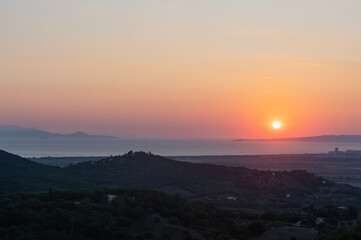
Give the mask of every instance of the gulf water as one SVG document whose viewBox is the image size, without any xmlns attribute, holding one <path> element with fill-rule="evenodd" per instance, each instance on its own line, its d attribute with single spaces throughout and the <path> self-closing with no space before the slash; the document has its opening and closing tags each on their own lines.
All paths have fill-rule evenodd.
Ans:
<svg viewBox="0 0 361 240">
<path fill-rule="evenodd" d="M 288 154 L 311 153 L 325 153 L 337 147 L 341 150 L 361 150 L 361 143 L 300 142 L 290 142 L 282 141 L 278 142 L 264 141 L 243 141 L 221 140 L 177 140 L 171 139 L 167 140 L 163 139 L 32 139 L 26 138 L 22 139 L 16 138 L 0 138 L 0 149 L 25 157 L 64 156 L 102 156 L 117 155 L 125 153 L 129 151 L 143 151 L 165 156 L 189 156 L 212 155 L 246 155 L 269 154 Z"/>
</svg>

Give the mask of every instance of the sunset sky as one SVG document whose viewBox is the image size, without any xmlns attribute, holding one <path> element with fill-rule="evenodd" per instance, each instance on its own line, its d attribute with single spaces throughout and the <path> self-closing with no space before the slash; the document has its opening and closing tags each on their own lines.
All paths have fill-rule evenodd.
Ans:
<svg viewBox="0 0 361 240">
<path fill-rule="evenodd" d="M 345 0 L 271 0 L 265 1 L 217 0 L 176 0 L 172 1 L 120 0 L 13 0 L 0 2 L 0 125 L 18 125 L 26 127 L 34 127 L 55 132 L 67 133 L 81 130 L 94 134 L 105 134 L 128 138 L 255 138 L 290 137 L 329 134 L 361 134 L 361 1 Z M 281 121 L 282 127 L 276 130 L 272 128 L 273 121 Z"/>
</svg>

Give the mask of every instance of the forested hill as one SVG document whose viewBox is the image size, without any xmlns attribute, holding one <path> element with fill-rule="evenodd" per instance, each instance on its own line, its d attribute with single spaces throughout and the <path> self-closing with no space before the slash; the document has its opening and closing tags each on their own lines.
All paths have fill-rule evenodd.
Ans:
<svg viewBox="0 0 361 240">
<path fill-rule="evenodd" d="M 149 153 L 139 152 L 130 152 L 121 156 L 112 157 L 97 161 L 84 162 L 76 165 L 67 167 L 68 170 L 86 177 L 98 186 L 116 187 L 121 186 L 137 188 L 149 188 L 162 190 L 171 193 L 179 193 L 191 199 L 208 200 L 224 205 L 236 207 L 265 207 L 269 206 L 282 207 L 299 207 L 307 203 L 332 204 L 338 204 L 357 205 L 361 195 L 360 189 L 346 185 L 340 185 L 302 170 L 287 172 L 262 171 L 240 167 L 229 167 L 206 164 L 196 164 L 176 161 Z"/>
<path fill-rule="evenodd" d="M 185 186 L 196 185 L 202 186 L 206 193 L 214 189 L 221 184 L 221 190 L 239 188 L 253 190 L 262 190 L 266 191 L 271 190 L 299 190 L 312 192 L 320 187 L 327 186 L 334 186 L 335 183 L 327 181 L 321 177 L 317 177 L 313 174 L 303 171 L 280 172 L 262 171 L 240 167 L 230 167 L 207 164 L 200 164 L 176 161 L 163 157 L 143 152 L 130 152 L 121 156 L 110 157 L 102 160 L 84 162 L 74 165 L 68 166 L 67 169 L 85 175 L 85 173 L 98 184 L 113 185 L 123 185 L 135 187 L 159 188 L 174 187 L 178 186 L 180 188 Z M 192 189 L 191 186 L 186 188 Z"/>
<path fill-rule="evenodd" d="M 63 189 L 74 188 L 79 188 L 93 185 L 90 183 L 82 183 L 73 175 L 70 176 L 68 172 L 58 167 L 52 167 L 40 164 L 7 152 L 0 150 L 0 193 L 17 192 L 25 191 L 44 190 L 51 188 L 59 188 Z"/>
<path fill-rule="evenodd" d="M 360 199 L 361 193 L 360 189 L 345 185 L 338 184 L 304 171 L 278 172 L 253 170 L 241 167 L 229 167 L 206 164 L 195 164 L 175 161 L 148 153 L 140 152 L 130 152 L 121 156 L 111 157 L 102 160 L 85 162 L 63 168 L 42 165 L 2 151 L 0 155 L 0 193 L 39 190 L 47 190 L 51 188 L 72 189 L 76 188 L 121 187 L 156 189 L 171 193 L 178 193 L 191 199 L 208 200 L 218 204 L 236 207 L 253 207 L 262 208 L 270 206 L 279 207 L 293 207 L 297 208 L 308 203 L 324 204 L 329 203 L 337 205 L 356 205 Z"/>
</svg>

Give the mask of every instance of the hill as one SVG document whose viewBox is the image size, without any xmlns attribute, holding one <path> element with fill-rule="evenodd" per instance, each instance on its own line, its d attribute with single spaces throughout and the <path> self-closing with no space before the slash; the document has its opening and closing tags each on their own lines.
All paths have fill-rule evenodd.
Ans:
<svg viewBox="0 0 361 240">
<path fill-rule="evenodd" d="M 72 189 L 82 187 L 92 189 L 98 187 L 122 187 L 156 189 L 170 193 L 181 194 L 189 199 L 210 201 L 222 206 L 237 208 L 292 208 L 296 209 L 306 204 L 322 205 L 327 204 L 356 206 L 361 198 L 361 190 L 351 186 L 338 184 L 304 171 L 284 171 L 280 172 L 262 171 L 240 167 L 229 167 L 206 164 L 198 164 L 174 161 L 164 157 L 142 152 L 130 152 L 121 156 L 110 157 L 97 161 L 90 161 L 68 166 L 64 168 L 45 166 L 2 151 L 0 151 L 0 193 L 9 192 L 40 190 L 46 190 L 50 188 Z"/>
<path fill-rule="evenodd" d="M 45 190 L 53 187 L 62 189 L 73 188 L 78 188 L 87 186 L 91 186 L 91 183 L 80 183 L 74 175 L 70 176 L 65 170 L 58 167 L 52 167 L 40 164 L 0 150 L 0 194 L 2 193 L 26 191 Z"/>
<path fill-rule="evenodd" d="M 320 136 L 301 137 L 295 138 L 282 138 L 262 139 L 236 139 L 233 141 L 283 141 L 302 142 L 336 142 L 343 143 L 341 142 L 350 143 L 361 143 L 361 135 L 322 135 Z"/>
<path fill-rule="evenodd" d="M 337 204 L 357 205 L 360 198 L 361 190 L 352 186 L 338 184 L 304 171 L 284 171 L 280 172 L 262 171 L 240 167 L 229 167 L 206 164 L 198 164 L 175 161 L 167 158 L 142 152 L 130 152 L 121 156 L 112 157 L 97 161 L 85 162 L 65 168 L 81 176 L 85 176 L 98 186 L 144 188 L 156 189 L 168 192 L 181 194 L 191 199 L 212 201 L 220 205 L 235 207 L 266 208 L 271 206 L 277 208 L 297 208 L 305 204 Z"/>
<path fill-rule="evenodd" d="M 72 138 L 76 139 L 91 138 L 116 138 L 116 137 L 100 135 L 90 135 L 86 133 L 82 132 L 76 132 L 69 134 L 62 134 L 49 132 L 41 130 L 34 128 L 25 128 L 17 126 L 0 126 L 0 138 L 39 138 L 43 139 L 54 138 Z"/>
</svg>

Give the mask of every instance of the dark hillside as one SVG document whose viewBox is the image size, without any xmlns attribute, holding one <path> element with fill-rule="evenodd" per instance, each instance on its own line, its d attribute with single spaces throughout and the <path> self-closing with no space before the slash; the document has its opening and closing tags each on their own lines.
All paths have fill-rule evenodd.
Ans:
<svg viewBox="0 0 361 240">
<path fill-rule="evenodd" d="M 211 201 L 219 205 L 238 208 L 292 208 L 296 209 L 306 204 L 322 205 L 327 204 L 356 206 L 359 202 L 361 190 L 352 186 L 338 184 L 304 171 L 279 172 L 254 170 L 241 167 L 229 167 L 206 164 L 198 164 L 175 161 L 148 153 L 140 152 L 130 152 L 125 155 L 107 158 L 102 160 L 85 162 L 63 168 L 42 165 L 0 150 L 0 193 L 55 189 L 63 189 L 86 188 L 93 189 L 99 187 L 120 187 L 156 189 L 171 193 L 181 194 L 190 199 Z"/>
<path fill-rule="evenodd" d="M 6 152 L 0 150 L 0 194 L 3 193 L 24 191 L 47 190 L 50 188 L 65 188 L 63 189 L 85 187 L 85 184 L 81 184 L 76 178 L 76 176 L 71 176 L 63 169 L 56 167 L 52 167 L 40 164 Z M 88 186 L 92 186 L 89 182 Z"/>
<path fill-rule="evenodd" d="M 110 187 L 121 186 L 139 188 L 150 188 L 163 190 L 172 193 L 180 193 L 192 199 L 207 199 L 221 204 L 233 206 L 263 207 L 271 205 L 275 207 L 298 207 L 307 203 L 356 205 L 361 195 L 359 189 L 346 185 L 340 185 L 305 171 L 278 172 L 253 170 L 241 167 L 229 167 L 206 164 L 198 164 L 174 161 L 163 157 L 141 152 L 130 153 L 97 161 L 85 162 L 66 168 L 70 171 L 75 172 L 97 185 Z"/>
</svg>

